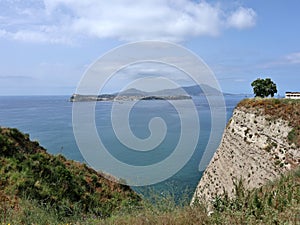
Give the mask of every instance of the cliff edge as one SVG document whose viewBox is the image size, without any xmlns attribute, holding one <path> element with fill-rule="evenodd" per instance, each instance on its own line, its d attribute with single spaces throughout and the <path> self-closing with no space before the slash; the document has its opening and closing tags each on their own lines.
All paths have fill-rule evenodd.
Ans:
<svg viewBox="0 0 300 225">
<path fill-rule="evenodd" d="M 300 162 L 300 101 L 295 100 L 261 99 L 245 99 L 239 103 L 225 129 L 221 143 L 205 171 L 197 187 L 192 200 L 192 204 L 197 200 L 208 203 L 226 192 L 230 198 L 235 195 L 235 183 L 242 180 L 246 189 L 253 189 L 277 178 L 282 174 L 299 166 Z"/>
</svg>

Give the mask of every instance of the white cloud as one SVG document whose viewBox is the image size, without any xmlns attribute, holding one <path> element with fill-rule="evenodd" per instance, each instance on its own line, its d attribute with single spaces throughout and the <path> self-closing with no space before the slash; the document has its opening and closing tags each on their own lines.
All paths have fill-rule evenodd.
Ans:
<svg viewBox="0 0 300 225">
<path fill-rule="evenodd" d="M 131 41 L 150 39 L 155 39 L 173 41 L 181 41 L 192 37 L 205 36 L 218 36 L 224 29 L 233 28 L 247 28 L 255 25 L 256 13 L 250 8 L 245 8 L 241 7 L 232 11 L 227 11 L 221 8 L 220 4 L 214 4 L 204 1 L 196 2 L 189 0 L 143 0 L 139 1 L 125 0 L 112 0 L 108 1 L 92 0 L 45 0 L 40 4 L 34 4 L 16 3 L 15 7 L 10 5 L 10 11 L 0 18 L 0 36 L 24 41 L 62 43 L 72 43 L 72 41 L 82 38 L 112 38 L 120 40 Z M 15 21 L 9 23 L 6 21 Z M 2 35 L 5 30 L 6 34 Z"/>
<path fill-rule="evenodd" d="M 295 52 L 297 53 L 292 53 L 288 55 L 285 56 L 286 63 L 287 62 L 291 64 L 300 64 L 300 52 Z"/>
<path fill-rule="evenodd" d="M 143 79 L 143 81 L 137 84 L 142 86 L 136 86 L 137 89 L 147 91 L 154 91 L 168 88 L 165 83 L 158 82 L 164 79 L 169 80 L 173 84 L 175 83 L 181 86 L 186 86 L 195 85 L 195 81 L 194 81 L 184 72 L 171 65 L 159 62 L 139 62 L 141 63 L 130 64 L 115 73 L 106 84 L 104 89 L 102 93 L 117 92 L 131 83 L 140 79 Z M 150 85 L 147 81 L 147 79 L 152 81 L 155 80 L 157 85 Z"/>
<path fill-rule="evenodd" d="M 228 20 L 228 25 L 235 28 L 242 29 L 252 27 L 256 24 L 256 14 L 254 10 L 250 8 L 246 8 L 240 7 L 239 9 L 233 12 L 232 13 L 229 17 Z"/>
<path fill-rule="evenodd" d="M 9 39 L 26 42 L 41 43 L 51 43 L 58 44 L 56 43 L 65 44 L 72 44 L 73 42 L 69 37 L 65 36 L 61 36 L 57 33 L 53 32 L 52 33 L 45 30 L 40 29 L 36 30 L 19 30 L 15 32 L 9 32 L 5 30 L 1 29 L 0 30 L 0 37 L 4 38 Z"/>
<path fill-rule="evenodd" d="M 300 52 L 296 52 L 292 53 L 282 56 L 279 58 L 275 60 L 263 63 L 260 65 L 258 65 L 258 68 L 265 68 L 263 69 L 269 68 L 273 68 L 283 66 L 289 66 L 296 65 L 300 64 Z"/>
<path fill-rule="evenodd" d="M 37 31 L 21 30 L 15 33 L 9 34 L 16 40 L 29 42 L 42 43 L 59 43 L 70 44 L 73 42 L 66 36 L 62 36 L 60 37 L 54 33 L 49 32 L 41 30 Z"/>
<path fill-rule="evenodd" d="M 3 29 L 0 29 L 0 39 L 2 37 L 6 37 L 7 35 L 7 31 Z"/>
</svg>

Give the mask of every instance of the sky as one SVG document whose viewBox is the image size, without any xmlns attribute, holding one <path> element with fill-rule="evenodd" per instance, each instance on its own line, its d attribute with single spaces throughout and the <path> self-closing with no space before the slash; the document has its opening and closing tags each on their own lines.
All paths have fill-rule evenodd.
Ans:
<svg viewBox="0 0 300 225">
<path fill-rule="evenodd" d="M 75 92 L 79 81 L 91 64 L 101 56 L 112 49 L 124 44 L 138 41 L 155 40 L 174 42 L 190 50 L 200 57 L 210 68 L 214 73 L 223 91 L 229 93 L 240 93 L 247 94 L 252 93 L 251 82 L 257 78 L 264 78 L 269 77 L 277 84 L 278 92 L 281 96 L 287 91 L 300 91 L 300 0 L 284 0 L 238 0 L 234 1 L 226 0 L 197 1 L 187 0 L 142 0 L 138 1 L 126 0 L 25 0 L 0 0 L 0 95 L 70 95 Z M 125 75 L 133 68 L 127 68 Z M 163 69 L 158 65 L 157 71 Z"/>
</svg>

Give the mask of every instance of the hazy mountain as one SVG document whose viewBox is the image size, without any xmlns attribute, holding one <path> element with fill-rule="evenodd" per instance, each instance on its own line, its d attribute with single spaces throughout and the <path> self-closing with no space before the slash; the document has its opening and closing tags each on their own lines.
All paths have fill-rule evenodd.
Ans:
<svg viewBox="0 0 300 225">
<path fill-rule="evenodd" d="M 130 96 L 146 96 L 150 94 L 147 92 L 142 91 L 134 88 L 129 88 L 131 89 L 128 89 L 124 91 L 117 93 L 114 95 Z"/>
<path fill-rule="evenodd" d="M 181 88 L 167 89 L 157 91 L 153 92 L 146 92 L 133 88 L 128 89 L 119 93 L 119 95 L 126 96 L 170 96 L 185 95 L 196 96 L 203 95 L 205 90 L 205 94 L 212 95 L 217 95 L 222 94 L 222 93 L 218 91 L 218 90 L 207 85 L 202 84 L 201 87 L 197 85 L 192 86 L 182 87 L 183 90 L 187 93 L 185 94 L 181 89 Z"/>
</svg>

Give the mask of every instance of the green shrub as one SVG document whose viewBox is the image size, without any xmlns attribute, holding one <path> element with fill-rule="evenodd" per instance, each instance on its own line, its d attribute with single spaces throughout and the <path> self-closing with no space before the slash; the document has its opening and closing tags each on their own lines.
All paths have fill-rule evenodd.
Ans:
<svg viewBox="0 0 300 225">
<path fill-rule="evenodd" d="M 140 197 L 136 194 L 127 186 L 122 185 L 106 180 L 101 174 L 82 164 L 66 159 L 62 155 L 54 156 L 49 154 L 41 147 L 35 143 L 30 141 L 28 136 L 24 135 L 16 129 L 1 128 L 0 133 L 0 190 L 11 195 L 21 199 L 31 199 L 42 205 L 46 205 L 54 210 L 58 216 L 62 217 L 71 216 L 78 212 L 75 210 L 80 209 L 81 214 L 85 214 L 89 213 L 103 217 L 109 216 L 115 211 L 130 205 L 138 205 L 140 201 Z"/>
</svg>

